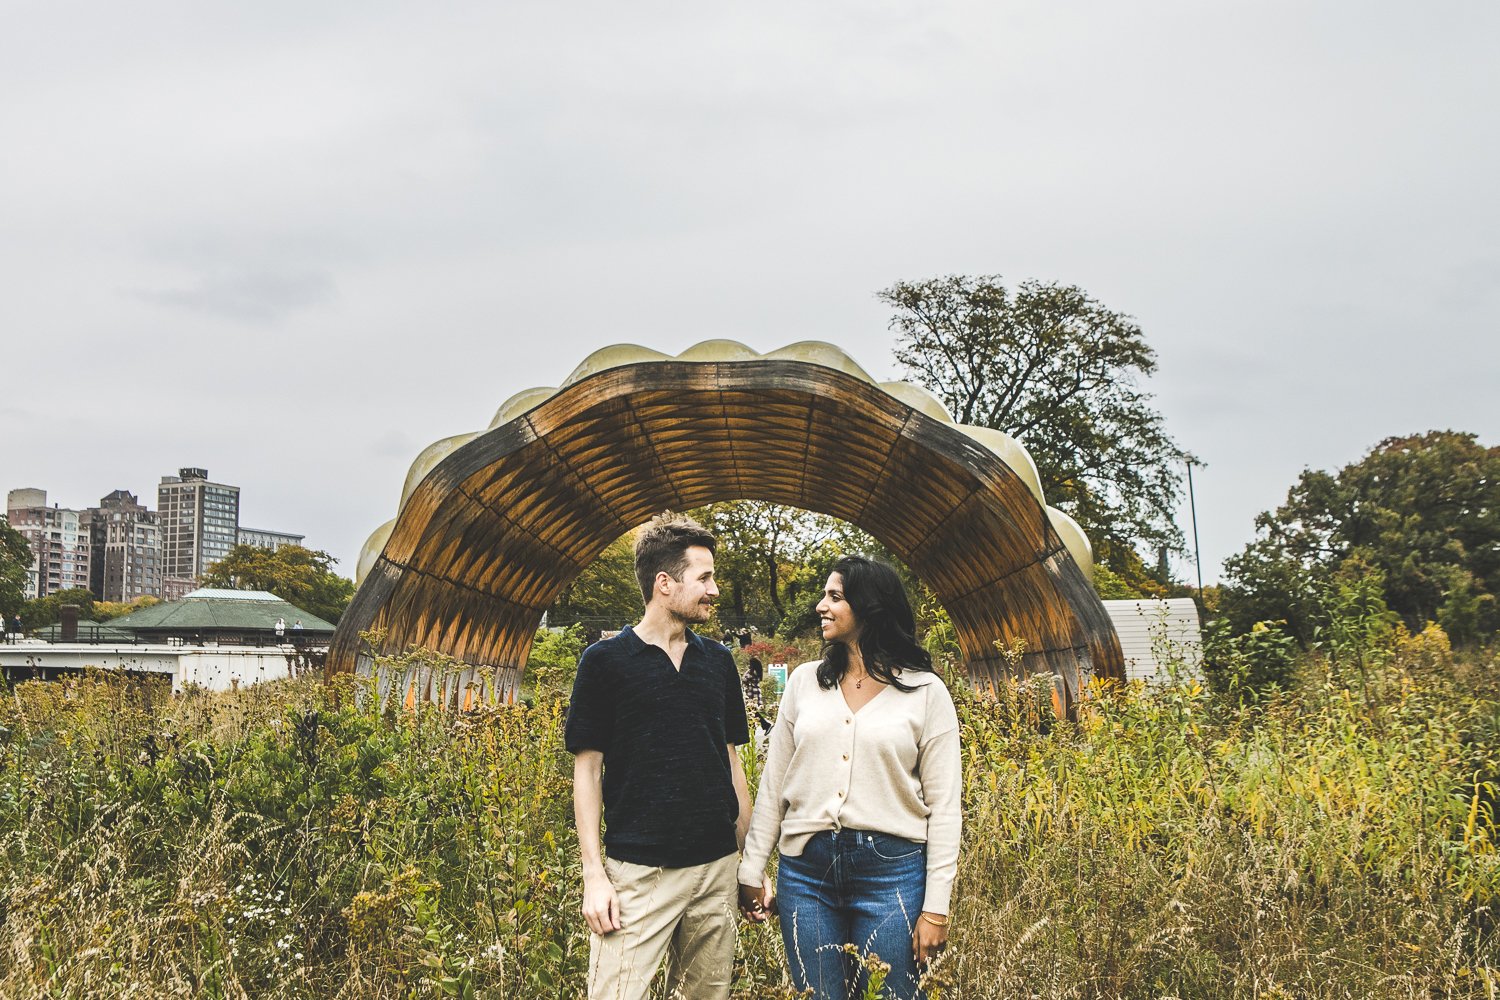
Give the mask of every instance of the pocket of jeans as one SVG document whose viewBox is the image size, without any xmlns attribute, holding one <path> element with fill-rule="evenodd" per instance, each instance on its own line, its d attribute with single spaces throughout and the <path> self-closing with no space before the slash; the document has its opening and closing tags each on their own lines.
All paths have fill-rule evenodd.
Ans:
<svg viewBox="0 0 1500 1000">
<path fill-rule="evenodd" d="M 871 834 L 869 844 L 871 850 L 880 860 L 892 862 L 908 860 L 922 853 L 926 845 L 888 834 Z"/>
</svg>

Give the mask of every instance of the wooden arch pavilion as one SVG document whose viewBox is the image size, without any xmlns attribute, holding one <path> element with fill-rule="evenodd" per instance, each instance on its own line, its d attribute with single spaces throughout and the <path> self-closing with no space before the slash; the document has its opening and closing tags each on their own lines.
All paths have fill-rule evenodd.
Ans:
<svg viewBox="0 0 1500 1000">
<path fill-rule="evenodd" d="M 450 677 L 382 677 L 383 695 L 394 682 L 423 698 L 463 706 L 477 698 L 514 701 L 536 627 L 561 590 L 612 541 L 664 509 L 682 510 L 731 499 L 757 499 L 817 511 L 856 524 L 896 552 L 933 591 L 951 616 L 971 683 L 982 691 L 1015 671 L 996 646 L 1023 640 L 1022 674 L 1054 674 L 1060 709 L 1074 700 L 1089 677 L 1123 677 L 1123 659 L 1113 627 L 1091 585 L 1089 544 L 1070 518 L 1044 505 L 1031 457 L 1000 432 L 956 425 L 933 396 L 907 383 L 875 383 L 837 347 L 801 343 L 764 356 L 733 342 L 711 341 L 671 358 L 628 345 L 595 352 L 560 389 L 529 390 L 507 401 L 488 431 L 439 441 L 420 455 L 409 474 L 399 516 L 373 534 L 360 561 L 360 586 L 331 643 L 329 671 L 371 670 L 374 656 L 421 646 L 450 655 L 468 666 Z M 375 649 L 360 640 L 367 629 L 383 636 Z"/>
</svg>

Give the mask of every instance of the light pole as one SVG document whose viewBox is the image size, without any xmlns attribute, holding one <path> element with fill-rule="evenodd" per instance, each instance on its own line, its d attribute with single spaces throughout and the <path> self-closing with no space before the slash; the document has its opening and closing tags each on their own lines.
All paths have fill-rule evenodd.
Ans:
<svg viewBox="0 0 1500 1000">
<path fill-rule="evenodd" d="M 1187 481 L 1189 496 L 1198 595 L 1201 603 L 1203 595 L 1203 589 L 1197 525 L 1192 471 L 1194 464 L 1202 464 L 1190 453 L 1183 453 L 1187 471 Z"/>
</svg>

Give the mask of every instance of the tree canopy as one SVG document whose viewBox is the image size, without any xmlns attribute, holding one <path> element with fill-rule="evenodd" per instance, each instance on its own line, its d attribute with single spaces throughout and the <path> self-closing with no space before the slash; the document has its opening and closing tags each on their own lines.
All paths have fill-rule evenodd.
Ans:
<svg viewBox="0 0 1500 1000">
<path fill-rule="evenodd" d="M 1337 575 L 1351 577 L 1374 575 L 1382 582 L 1387 605 L 1413 629 L 1436 620 L 1455 641 L 1471 641 L 1500 629 L 1496 595 L 1500 590 L 1500 448 L 1482 446 L 1473 434 L 1447 431 L 1384 439 L 1360 460 L 1335 473 L 1305 470 L 1277 511 L 1262 513 L 1256 520 L 1257 538 L 1226 562 L 1226 582 L 1221 607 L 1235 629 L 1245 632 L 1257 621 L 1285 620 L 1296 635 L 1307 640 L 1320 613 L 1314 581 Z"/>
<path fill-rule="evenodd" d="M 692 511 L 692 515 L 717 536 L 716 574 L 721 592 L 718 608 L 719 619 L 728 627 L 753 626 L 766 633 L 806 631 L 815 617 L 810 611 L 823 587 L 827 567 L 842 551 L 871 551 L 876 545 L 864 532 L 835 518 L 793 507 L 763 501 L 739 500 L 709 505 Z"/>
<path fill-rule="evenodd" d="M 29 633 L 59 623 L 62 605 L 78 605 L 80 620 L 94 621 L 94 595 L 87 588 L 70 588 L 57 591 L 44 597 L 26 601 L 21 612 L 24 629 Z"/>
<path fill-rule="evenodd" d="M 24 588 L 27 574 L 32 562 L 32 553 L 24 536 L 0 515 L 0 614 L 5 615 L 8 622 L 25 604 Z"/>
<path fill-rule="evenodd" d="M 212 564 L 201 580 L 202 586 L 266 591 L 331 623 L 336 623 L 352 599 L 354 588 L 352 581 L 333 572 L 332 567 L 337 560 L 327 553 L 295 545 L 284 545 L 275 550 L 249 545 L 236 545 L 222 561 Z"/>
<path fill-rule="evenodd" d="M 951 276 L 919 282 L 900 282 L 877 294 L 896 311 L 889 324 L 898 336 L 896 359 L 913 378 L 940 397 L 959 422 L 998 429 L 1018 439 L 1034 457 L 1047 501 L 1075 518 L 1093 541 L 1100 561 L 1128 576 L 1126 551 L 1136 544 L 1182 550 L 1183 537 L 1174 519 L 1180 497 L 1182 453 L 1138 382 L 1156 371 L 1155 353 L 1134 320 L 1099 303 L 1078 287 L 1033 281 L 1023 282 L 1011 292 L 998 276 Z"/>
<path fill-rule="evenodd" d="M 162 598 L 152 595 L 147 595 L 125 602 L 93 601 L 91 619 L 96 622 L 103 623 L 153 606 L 162 603 Z"/>
<path fill-rule="evenodd" d="M 634 572 L 633 533 L 627 533 L 614 541 L 565 588 L 548 612 L 548 624 L 554 627 L 566 627 L 581 623 L 586 633 L 595 634 L 601 630 L 613 630 L 638 620 L 642 613 L 642 600 Z"/>
<path fill-rule="evenodd" d="M 730 629 L 751 627 L 767 634 L 796 635 L 815 631 L 816 617 L 812 610 L 822 589 L 828 568 L 840 553 L 859 552 L 874 555 L 893 564 L 905 578 L 914 604 L 924 607 L 932 603 L 924 587 L 876 540 L 847 522 L 805 510 L 762 501 L 736 500 L 696 508 L 688 513 L 714 533 L 718 541 L 715 568 L 720 594 L 716 609 L 717 625 Z M 548 625 L 564 627 L 580 623 L 590 632 L 638 621 L 643 605 L 634 572 L 633 531 L 612 542 L 564 591 L 548 612 Z"/>
</svg>

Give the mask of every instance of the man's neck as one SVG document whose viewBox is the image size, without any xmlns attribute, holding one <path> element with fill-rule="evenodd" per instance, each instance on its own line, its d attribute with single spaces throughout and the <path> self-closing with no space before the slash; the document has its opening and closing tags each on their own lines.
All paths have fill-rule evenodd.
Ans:
<svg viewBox="0 0 1500 1000">
<path fill-rule="evenodd" d="M 687 622 L 659 605 L 654 604 L 647 607 L 642 619 L 633 629 L 636 635 L 648 644 L 657 645 L 671 653 L 675 649 L 679 649 L 686 644 Z"/>
</svg>

